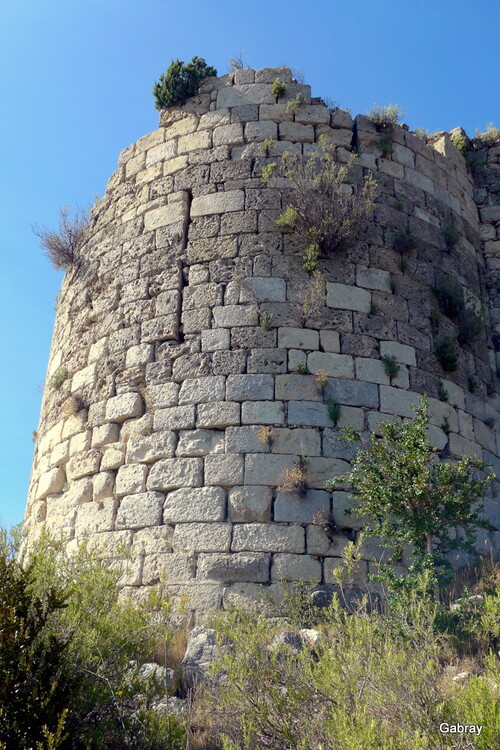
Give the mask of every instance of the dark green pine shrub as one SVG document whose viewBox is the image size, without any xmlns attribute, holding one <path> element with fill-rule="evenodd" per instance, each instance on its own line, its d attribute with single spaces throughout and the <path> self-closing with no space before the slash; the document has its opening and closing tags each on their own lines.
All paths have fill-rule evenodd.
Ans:
<svg viewBox="0 0 500 750">
<path fill-rule="evenodd" d="M 195 95 L 202 80 L 209 77 L 218 75 L 216 69 L 207 65 L 204 59 L 194 56 L 190 62 L 186 64 L 179 59 L 172 61 L 165 74 L 161 75 L 159 81 L 154 84 L 153 93 L 155 100 L 155 107 L 159 110 L 181 104 L 190 97 Z"/>
</svg>

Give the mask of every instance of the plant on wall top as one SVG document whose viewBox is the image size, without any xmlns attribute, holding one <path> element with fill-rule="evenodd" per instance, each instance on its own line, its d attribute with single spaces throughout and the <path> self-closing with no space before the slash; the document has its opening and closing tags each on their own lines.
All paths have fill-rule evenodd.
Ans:
<svg viewBox="0 0 500 750">
<path fill-rule="evenodd" d="M 404 112 L 399 105 L 390 104 L 385 106 L 375 104 L 367 113 L 367 115 L 373 122 L 378 130 L 388 130 L 393 128 L 404 116 Z"/>
<path fill-rule="evenodd" d="M 207 65 L 204 59 L 194 56 L 190 62 L 186 64 L 179 59 L 172 61 L 165 74 L 161 75 L 159 80 L 154 84 L 153 93 L 155 100 L 155 107 L 159 110 L 181 104 L 187 99 L 196 94 L 201 81 L 208 77 L 217 75 L 216 69 Z"/>
</svg>

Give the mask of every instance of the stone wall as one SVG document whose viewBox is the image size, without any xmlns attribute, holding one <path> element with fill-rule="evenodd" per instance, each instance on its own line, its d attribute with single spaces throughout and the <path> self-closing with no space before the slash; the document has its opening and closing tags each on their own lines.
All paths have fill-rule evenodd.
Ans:
<svg viewBox="0 0 500 750">
<path fill-rule="evenodd" d="M 498 266 L 498 206 L 486 206 L 493 193 L 486 177 L 477 194 L 468 166 L 445 135 L 431 147 L 402 127 L 395 127 L 389 154 L 371 120 L 339 110 L 331 112 L 285 69 L 244 70 L 202 83 L 200 93 L 179 109 L 162 111 L 159 128 L 124 150 L 102 200 L 94 208 L 79 262 L 65 277 L 60 296 L 25 521 L 32 539 L 45 527 L 73 547 L 84 539 L 123 570 L 121 582 L 127 591 L 147 591 L 164 573 L 174 594 L 188 596 L 189 607 L 200 612 L 242 596 L 254 596 L 262 587 L 279 596 L 281 582 L 303 579 L 328 586 L 345 544 L 360 528 L 345 512 L 350 502 L 345 491 L 326 492 L 325 480 L 348 469 L 352 455 L 331 419 L 330 401 L 341 406 L 339 426 L 351 425 L 361 432 L 374 431 L 381 420 L 412 415 L 411 407 L 425 391 L 429 396 L 432 440 L 439 449 L 454 455 L 478 455 L 498 463 L 496 365 L 489 329 L 474 343 L 459 350 L 459 369 L 447 377 L 435 357 L 430 315 L 436 304 L 429 287 L 445 279 L 458 283 L 477 306 L 486 300 L 485 259 L 490 282 Z M 372 173 L 380 186 L 376 209 L 353 248 L 321 260 L 326 284 L 316 288 L 301 267 L 302 242 L 292 233 L 279 233 L 275 221 L 286 202 L 286 183 L 261 181 L 262 167 L 286 153 L 308 155 L 322 136 L 335 148 L 340 162 L 357 155 L 351 191 Z M 492 492 L 486 504 L 492 527 L 478 536 L 478 551 L 499 550 L 500 507 Z M 307 459 L 307 496 L 297 497 L 280 489 L 284 473 L 303 458 Z M 419 239 L 404 271 L 392 241 L 401 229 Z M 314 519 L 318 512 L 331 513 L 342 532 L 330 538 Z M 401 368 L 391 383 L 380 357 L 394 355 Z M 286 83 L 286 96 L 277 102 L 269 90 L 277 76 Z M 372 540 L 365 545 L 365 573 L 380 551 Z M 460 240 L 448 247 L 442 231 L 452 225 Z M 454 333 L 454 323 L 443 316 L 438 335 Z M 293 115 L 285 107 L 299 93 L 303 100 Z M 475 199 L 481 202 L 483 253 Z M 323 388 L 314 376 L 320 369 L 329 376 Z M 439 400 L 439 380 L 448 393 L 448 401 Z M 497 172 L 495 151 L 486 167 Z"/>
</svg>

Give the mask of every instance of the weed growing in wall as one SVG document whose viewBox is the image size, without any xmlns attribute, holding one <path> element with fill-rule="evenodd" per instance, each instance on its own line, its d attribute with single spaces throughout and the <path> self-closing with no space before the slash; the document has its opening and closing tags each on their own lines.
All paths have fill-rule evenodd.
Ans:
<svg viewBox="0 0 500 750">
<path fill-rule="evenodd" d="M 402 255 L 410 252 L 418 247 L 418 239 L 408 231 L 400 228 L 395 234 L 393 238 L 392 245 L 394 250 Z"/>
<path fill-rule="evenodd" d="M 374 210 L 374 201 L 377 194 L 377 185 L 372 177 L 366 178 L 360 188 L 352 191 L 346 191 L 345 186 L 350 181 L 355 162 L 354 158 L 345 165 L 336 161 L 335 150 L 326 143 L 325 139 L 321 139 L 317 151 L 306 158 L 283 154 L 280 167 L 280 176 L 287 178 L 294 185 L 287 199 L 287 203 L 277 222 L 277 226 L 283 231 L 292 231 L 303 237 L 309 253 L 315 245 L 318 249 L 318 253 L 326 255 L 333 252 L 345 249 L 352 245 L 359 233 L 364 219 Z"/>
<path fill-rule="evenodd" d="M 286 84 L 277 77 L 271 85 L 271 93 L 275 98 L 277 103 L 280 98 L 285 97 L 286 89 Z"/>
<path fill-rule="evenodd" d="M 440 311 L 449 318 L 455 320 L 457 319 L 464 306 L 464 296 L 462 287 L 451 282 L 442 281 L 431 287 L 431 291 L 438 303 Z"/>
<path fill-rule="evenodd" d="M 62 366 L 57 369 L 52 378 L 50 382 L 50 385 L 53 390 L 59 390 L 67 377 L 67 368 L 64 366 Z"/>
<path fill-rule="evenodd" d="M 274 438 L 274 432 L 272 427 L 268 426 L 261 426 L 257 433 L 257 440 L 263 445 L 270 448 L 272 446 Z"/>
<path fill-rule="evenodd" d="M 261 314 L 260 321 L 260 326 L 263 330 L 268 331 L 271 329 L 272 325 L 272 315 L 265 312 Z"/>
<path fill-rule="evenodd" d="M 496 128 L 493 123 L 489 123 L 486 127 L 485 131 L 481 133 L 478 131 L 472 140 L 474 146 L 478 148 L 488 148 L 500 145 L 500 128 Z"/>
<path fill-rule="evenodd" d="M 468 139 L 465 133 L 459 132 L 454 132 L 450 134 L 450 138 L 451 142 L 456 149 L 464 156 L 468 153 Z"/>
<path fill-rule="evenodd" d="M 457 370 L 458 366 L 458 357 L 454 339 L 449 336 L 445 336 L 434 343 L 434 351 L 439 362 L 445 372 L 452 372 Z"/>
<path fill-rule="evenodd" d="M 202 80 L 217 75 L 216 69 L 207 65 L 204 59 L 194 56 L 190 62 L 186 64 L 179 59 L 172 61 L 165 74 L 162 74 L 153 87 L 153 94 L 155 101 L 155 107 L 159 110 L 181 104 L 190 97 L 195 95 Z"/>
<path fill-rule="evenodd" d="M 329 401 L 327 404 L 328 414 L 330 419 L 335 426 L 337 426 L 340 419 L 342 410 L 341 405 L 333 401 Z"/>
<path fill-rule="evenodd" d="M 304 98 L 302 94 L 299 93 L 295 98 L 287 102 L 285 109 L 285 115 L 294 117 L 297 113 L 300 107 L 304 102 Z"/>
<path fill-rule="evenodd" d="M 399 105 L 390 104 L 385 106 L 375 104 L 367 113 L 367 116 L 372 120 L 376 127 L 380 131 L 393 129 L 404 116 L 404 112 Z"/>
<path fill-rule="evenodd" d="M 85 230 L 88 224 L 89 219 L 87 211 L 79 208 L 76 209 L 72 217 L 68 206 L 62 206 L 59 212 L 59 226 L 57 231 L 53 231 L 44 226 L 32 225 L 33 233 L 39 238 L 42 248 L 56 270 L 68 270 L 75 265 L 78 252 L 83 242 Z"/>
<path fill-rule="evenodd" d="M 470 344 L 481 335 L 485 327 L 485 321 L 483 313 L 475 308 L 473 304 L 466 304 L 460 311 L 458 318 L 458 342 L 462 345 Z"/>
<path fill-rule="evenodd" d="M 448 401 L 449 397 L 448 391 L 446 389 L 442 380 L 438 380 L 437 383 L 437 391 L 439 400 L 446 402 Z"/>
<path fill-rule="evenodd" d="M 298 463 L 284 470 L 282 483 L 279 487 L 280 490 L 299 497 L 305 496 L 307 489 L 307 459 L 303 456 L 301 456 Z"/>
<path fill-rule="evenodd" d="M 391 355 L 385 355 L 381 357 L 384 368 L 385 373 L 389 378 L 391 382 L 398 374 L 400 370 L 400 366 L 397 362 L 395 357 Z"/>
<path fill-rule="evenodd" d="M 443 230 L 443 234 L 448 251 L 452 250 L 458 242 L 460 238 L 460 236 L 456 229 L 451 225 L 447 225 Z"/>
</svg>

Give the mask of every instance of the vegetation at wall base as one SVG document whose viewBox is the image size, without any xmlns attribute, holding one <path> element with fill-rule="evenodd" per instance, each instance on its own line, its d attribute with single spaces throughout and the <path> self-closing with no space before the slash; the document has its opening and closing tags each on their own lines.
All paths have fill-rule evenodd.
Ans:
<svg viewBox="0 0 500 750">
<path fill-rule="evenodd" d="M 201 81 L 208 77 L 216 76 L 217 72 L 215 68 L 208 66 L 203 58 L 194 56 L 187 65 L 179 59 L 172 61 L 165 74 L 162 74 L 153 87 L 153 95 L 155 99 L 155 107 L 159 110 L 179 105 L 196 94 Z"/>
</svg>

